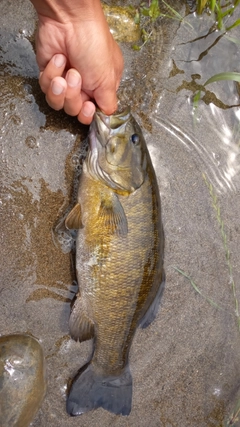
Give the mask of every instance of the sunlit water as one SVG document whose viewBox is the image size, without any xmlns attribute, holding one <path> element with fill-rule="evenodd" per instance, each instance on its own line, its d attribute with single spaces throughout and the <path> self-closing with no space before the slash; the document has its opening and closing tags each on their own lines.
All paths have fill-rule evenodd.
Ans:
<svg viewBox="0 0 240 427">
<path fill-rule="evenodd" d="M 237 86 L 231 82 L 214 83 L 207 87 L 197 108 L 193 110 L 193 93 L 213 74 L 223 71 L 239 71 L 240 47 L 233 39 L 239 37 L 238 28 L 223 36 L 220 31 L 207 35 L 213 22 L 209 16 L 199 18 L 192 14 L 187 16 L 181 25 L 176 21 L 159 21 L 150 43 L 139 52 L 134 52 L 130 46 L 123 45 L 126 67 L 119 95 L 121 104 L 130 104 L 143 129 L 156 172 L 161 193 L 166 245 L 165 257 L 166 287 L 159 316 L 150 327 L 143 331 L 137 331 L 130 355 L 130 364 L 134 382 L 132 414 L 126 418 L 115 416 L 101 409 L 84 415 L 79 419 L 67 417 L 65 407 L 67 382 L 86 361 L 91 352 L 91 343 L 76 343 L 68 336 L 68 320 L 71 301 L 78 287 L 74 282 L 74 269 L 69 253 L 72 237 L 64 233 L 61 220 L 72 205 L 86 145 L 82 145 L 88 130 L 63 113 L 55 112 L 48 108 L 38 87 L 35 58 L 30 40 L 35 27 L 35 14 L 27 1 L 23 0 L 15 5 L 2 1 L 1 30 L 1 108 L 1 207 L 1 297 L 0 326 L 1 334 L 30 332 L 41 341 L 47 360 L 48 394 L 32 425 L 36 427 L 49 426 L 120 426 L 205 427 L 230 425 L 230 419 L 237 413 L 240 381 L 240 343 L 237 322 L 237 302 L 240 298 L 239 221 L 240 200 L 239 153 L 239 106 L 227 108 L 240 102 Z M 192 282 L 177 271 L 176 267 L 190 278 Z"/>
</svg>

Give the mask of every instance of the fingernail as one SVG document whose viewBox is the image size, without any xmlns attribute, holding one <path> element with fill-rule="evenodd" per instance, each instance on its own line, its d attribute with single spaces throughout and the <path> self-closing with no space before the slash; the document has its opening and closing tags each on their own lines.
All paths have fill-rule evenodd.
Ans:
<svg viewBox="0 0 240 427">
<path fill-rule="evenodd" d="M 61 54 L 56 54 L 58 55 L 55 55 L 54 59 L 54 63 L 56 66 L 56 67 L 60 68 L 65 64 L 66 60 L 65 56 Z"/>
<path fill-rule="evenodd" d="M 94 115 L 95 111 L 95 110 L 94 106 L 87 105 L 83 107 L 82 110 L 82 114 L 86 117 L 92 117 Z"/>
<path fill-rule="evenodd" d="M 61 85 L 57 82 L 53 82 L 52 85 L 52 90 L 53 94 L 58 95 L 60 95 L 63 91 L 64 89 L 62 85 Z"/>
<path fill-rule="evenodd" d="M 79 74 L 73 72 L 69 72 L 66 77 L 66 80 L 69 86 L 71 87 L 75 87 L 79 85 L 80 83 L 80 78 Z"/>
</svg>

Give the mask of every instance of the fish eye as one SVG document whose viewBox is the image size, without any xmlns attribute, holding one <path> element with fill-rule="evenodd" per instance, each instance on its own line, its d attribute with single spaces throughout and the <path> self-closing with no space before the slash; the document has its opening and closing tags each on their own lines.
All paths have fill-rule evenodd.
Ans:
<svg viewBox="0 0 240 427">
<path fill-rule="evenodd" d="M 135 134 L 133 134 L 130 138 L 131 142 L 135 145 L 137 145 L 138 144 L 140 140 L 139 135 Z"/>
</svg>

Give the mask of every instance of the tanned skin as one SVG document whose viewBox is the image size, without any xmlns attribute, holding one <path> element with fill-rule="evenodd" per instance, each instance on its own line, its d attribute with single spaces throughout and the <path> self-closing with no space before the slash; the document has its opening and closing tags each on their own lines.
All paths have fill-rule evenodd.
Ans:
<svg viewBox="0 0 240 427">
<path fill-rule="evenodd" d="M 104 113 L 110 115 L 117 109 L 117 98 L 116 93 L 120 83 L 123 69 L 123 57 L 119 47 L 112 37 L 99 0 L 31 0 L 38 14 L 38 30 L 36 38 L 36 56 L 40 71 L 39 83 L 49 105 L 56 110 L 64 109 L 67 114 L 78 117 L 78 120 L 84 124 L 90 124 L 97 105 Z"/>
</svg>

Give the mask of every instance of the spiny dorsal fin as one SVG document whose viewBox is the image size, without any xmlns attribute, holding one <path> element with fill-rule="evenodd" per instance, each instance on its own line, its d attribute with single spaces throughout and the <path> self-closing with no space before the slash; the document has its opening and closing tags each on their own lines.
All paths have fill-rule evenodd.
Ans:
<svg viewBox="0 0 240 427">
<path fill-rule="evenodd" d="M 115 194 L 112 194 L 111 197 L 104 197 L 101 202 L 98 215 L 99 217 L 100 225 L 107 233 L 111 234 L 126 235 L 128 232 L 128 228 L 127 219 L 123 208 L 118 198 Z"/>
<path fill-rule="evenodd" d="M 90 317 L 89 316 L 86 309 L 80 296 L 78 296 L 76 300 L 72 311 L 70 317 L 69 324 L 70 334 L 72 338 L 76 341 L 80 341 L 81 342 L 87 340 L 88 340 L 94 337 L 94 324 Z"/>
<path fill-rule="evenodd" d="M 71 229 L 78 229 L 84 227 L 82 226 L 81 217 L 81 207 L 79 203 L 78 202 L 70 212 L 65 220 L 65 224 L 66 228 Z"/>
</svg>

